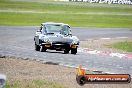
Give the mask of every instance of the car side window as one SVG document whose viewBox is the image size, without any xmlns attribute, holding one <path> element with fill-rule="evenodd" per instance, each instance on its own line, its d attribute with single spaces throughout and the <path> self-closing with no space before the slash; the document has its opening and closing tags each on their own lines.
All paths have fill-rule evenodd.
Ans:
<svg viewBox="0 0 132 88">
<path fill-rule="evenodd" d="M 47 34 L 47 31 L 45 26 L 42 26 L 42 32 L 43 34 Z"/>
<path fill-rule="evenodd" d="M 65 25 L 62 27 L 61 34 L 65 35 L 69 35 L 70 33 L 70 27 Z"/>
</svg>

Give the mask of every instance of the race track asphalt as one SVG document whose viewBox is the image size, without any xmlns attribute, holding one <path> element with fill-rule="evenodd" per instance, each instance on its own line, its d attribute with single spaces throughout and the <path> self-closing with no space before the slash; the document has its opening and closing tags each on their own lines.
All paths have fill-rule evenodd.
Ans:
<svg viewBox="0 0 132 88">
<path fill-rule="evenodd" d="M 30 58 L 45 61 L 53 62 L 58 63 L 62 65 L 72 66 L 75 67 L 79 65 L 83 65 L 85 67 L 89 70 L 96 70 L 105 72 L 116 73 L 127 73 L 132 74 L 132 59 L 128 59 L 124 58 L 121 59 L 116 57 L 102 56 L 96 55 L 92 55 L 81 52 L 78 52 L 77 55 L 67 54 L 63 54 L 63 52 L 59 51 L 54 51 L 49 50 L 46 52 L 39 52 L 34 50 L 34 43 L 33 39 L 36 31 L 37 30 L 40 28 L 37 26 L 0 26 L 0 55 L 11 56 L 21 57 L 26 58 Z M 104 38 L 109 37 L 113 38 L 118 37 L 132 37 L 132 30 L 128 29 L 118 28 L 72 28 L 72 34 L 78 36 L 80 40 L 83 40 L 95 38 Z"/>
</svg>

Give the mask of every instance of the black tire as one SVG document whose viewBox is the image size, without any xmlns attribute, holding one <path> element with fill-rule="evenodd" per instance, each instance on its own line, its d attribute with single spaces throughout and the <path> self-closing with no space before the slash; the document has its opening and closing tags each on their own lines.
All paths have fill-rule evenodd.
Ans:
<svg viewBox="0 0 132 88">
<path fill-rule="evenodd" d="M 40 46 L 36 44 L 35 45 L 35 50 L 38 51 L 40 50 Z"/>
<path fill-rule="evenodd" d="M 64 54 L 68 54 L 70 50 L 71 49 L 65 49 L 64 52 Z"/>
<path fill-rule="evenodd" d="M 43 46 L 40 46 L 40 52 L 46 52 L 47 49 Z"/>
<path fill-rule="evenodd" d="M 73 49 L 71 49 L 71 54 L 76 54 L 77 52 L 77 48 Z"/>
</svg>

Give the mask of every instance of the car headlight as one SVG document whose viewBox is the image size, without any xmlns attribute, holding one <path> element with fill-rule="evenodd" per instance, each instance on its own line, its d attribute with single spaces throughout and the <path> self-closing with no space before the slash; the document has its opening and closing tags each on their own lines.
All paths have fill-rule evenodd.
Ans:
<svg viewBox="0 0 132 88">
<path fill-rule="evenodd" d="M 73 41 L 72 44 L 78 44 L 78 41 Z"/>
<path fill-rule="evenodd" d="M 73 40 L 72 43 L 72 44 L 76 44 L 74 45 L 79 44 L 79 40 L 76 36 L 72 36 L 71 39 Z"/>
<path fill-rule="evenodd" d="M 49 39 L 48 38 L 44 38 L 44 42 L 49 42 Z"/>
</svg>

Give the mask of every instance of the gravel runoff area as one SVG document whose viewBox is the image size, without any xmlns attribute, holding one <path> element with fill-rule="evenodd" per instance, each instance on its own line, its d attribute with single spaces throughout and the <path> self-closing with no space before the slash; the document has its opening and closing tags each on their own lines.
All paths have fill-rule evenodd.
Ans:
<svg viewBox="0 0 132 88">
<path fill-rule="evenodd" d="M 62 66 L 57 65 L 45 64 L 44 64 L 40 62 L 28 60 L 23 60 L 19 58 L 19 59 L 14 57 L 14 58 L 7 57 L 3 57 L 1 58 L 0 59 L 0 73 L 5 74 L 7 77 L 8 82 L 13 82 L 17 80 L 24 82 L 35 80 L 45 80 L 53 82 L 61 85 L 65 87 L 63 88 L 132 88 L 132 83 L 128 84 L 86 84 L 83 86 L 78 85 L 76 82 L 76 69 L 74 68 L 70 68 Z M 94 73 L 89 71 L 88 73 Z"/>
<path fill-rule="evenodd" d="M 84 41 L 81 41 L 80 45 L 81 43 L 80 47 L 87 48 L 95 50 L 99 50 L 104 51 L 114 52 L 115 54 L 115 52 L 122 53 L 132 53 L 130 52 L 125 51 L 118 49 L 116 49 L 112 47 L 112 44 L 120 42 L 131 41 L 132 41 L 132 38 L 126 38 L 128 37 L 124 38 L 126 37 L 121 37 L 119 38 L 105 38 L 95 39 L 97 38 L 93 39 L 89 39 Z"/>
</svg>

